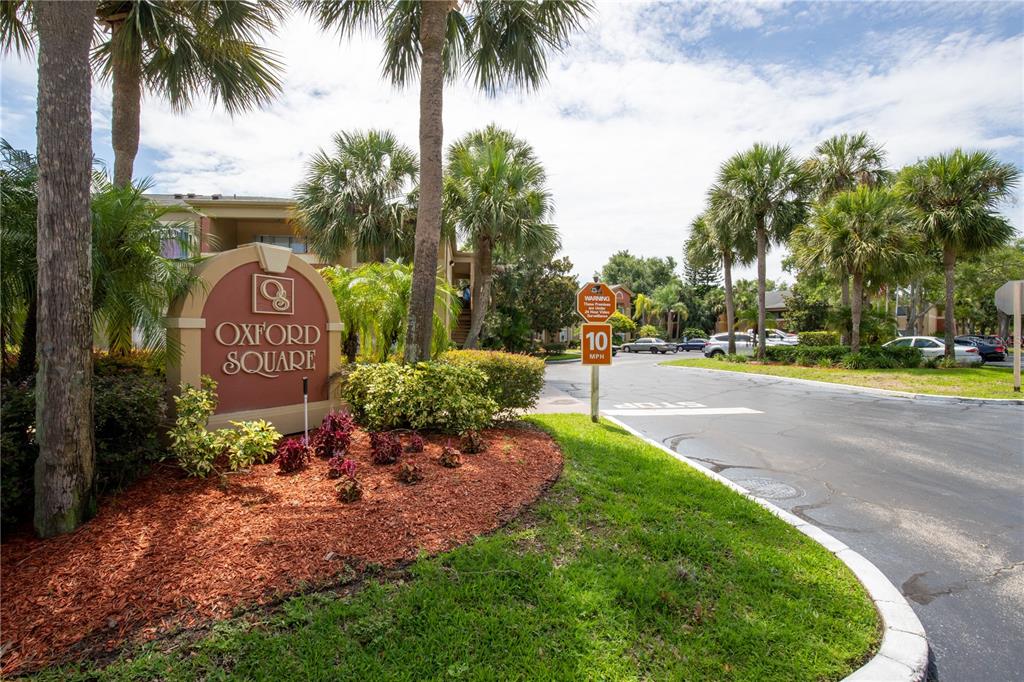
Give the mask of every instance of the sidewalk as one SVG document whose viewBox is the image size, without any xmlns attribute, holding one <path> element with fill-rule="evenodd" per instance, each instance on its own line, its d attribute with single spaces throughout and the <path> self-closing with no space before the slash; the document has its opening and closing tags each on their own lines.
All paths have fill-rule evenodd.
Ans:
<svg viewBox="0 0 1024 682">
<path fill-rule="evenodd" d="M 589 406 L 581 401 L 545 382 L 544 386 L 537 404 L 532 410 L 527 411 L 527 413 L 538 414 L 563 413 L 589 413 Z"/>
</svg>

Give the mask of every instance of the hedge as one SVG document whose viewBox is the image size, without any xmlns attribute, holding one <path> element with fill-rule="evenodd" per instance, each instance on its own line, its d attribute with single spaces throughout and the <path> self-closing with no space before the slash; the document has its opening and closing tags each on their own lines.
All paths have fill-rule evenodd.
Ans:
<svg viewBox="0 0 1024 682">
<path fill-rule="evenodd" d="M 390 362 L 360 365 L 349 374 L 342 389 L 342 396 L 348 403 L 356 420 L 372 432 L 402 428 L 421 429 L 455 433 L 482 428 L 491 423 L 499 409 L 497 403 L 490 397 L 487 385 L 487 376 L 481 369 L 444 362 L 434 362 L 405 365 Z"/>
<path fill-rule="evenodd" d="M 101 493 L 122 488 L 146 473 L 151 465 L 164 455 L 160 438 L 167 415 L 164 381 L 147 359 L 130 356 L 124 359 L 96 356 L 94 363 L 94 428 L 96 467 L 96 491 Z M 0 519 L 5 526 L 32 518 L 34 489 L 34 464 L 39 452 L 35 439 L 35 382 L 30 379 L 18 382 L 4 380 L 0 389 L 0 466 L 4 472 L 0 494 Z"/>
<path fill-rule="evenodd" d="M 811 331 L 809 332 L 801 332 L 798 334 L 799 344 L 803 346 L 812 346 L 816 347 L 827 346 L 838 346 L 840 342 L 840 338 L 838 333 L 830 331 Z"/>
<path fill-rule="evenodd" d="M 543 389 L 545 366 L 541 359 L 528 356 L 495 351 L 465 350 L 454 350 L 444 353 L 439 361 L 459 366 L 472 367 L 480 370 L 486 375 L 487 381 L 486 386 L 488 394 L 496 403 L 498 407 L 497 417 L 502 420 L 514 417 L 517 410 L 526 410 L 535 406 Z"/>
<path fill-rule="evenodd" d="M 766 360 L 773 362 L 811 366 L 840 366 L 850 369 L 868 369 L 913 368 L 920 366 L 922 359 L 921 350 L 914 348 L 872 346 L 863 347 L 858 353 L 852 353 L 848 346 L 835 345 L 823 346 L 805 346 L 801 345 L 795 346 L 770 346 L 766 348 Z"/>
</svg>

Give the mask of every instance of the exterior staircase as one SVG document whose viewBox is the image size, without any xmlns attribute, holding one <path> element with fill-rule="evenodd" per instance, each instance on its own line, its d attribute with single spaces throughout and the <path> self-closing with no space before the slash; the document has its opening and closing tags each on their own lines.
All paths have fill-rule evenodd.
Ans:
<svg viewBox="0 0 1024 682">
<path fill-rule="evenodd" d="M 452 332 L 452 340 L 457 346 L 462 347 L 468 335 L 470 329 L 471 319 L 471 307 L 463 307 L 460 312 Z"/>
</svg>

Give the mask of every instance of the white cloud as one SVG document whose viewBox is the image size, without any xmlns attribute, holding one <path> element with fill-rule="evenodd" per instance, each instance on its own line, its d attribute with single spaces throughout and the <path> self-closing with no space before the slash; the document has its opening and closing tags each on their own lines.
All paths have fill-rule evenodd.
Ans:
<svg viewBox="0 0 1024 682">
<path fill-rule="evenodd" d="M 701 210 L 705 191 L 721 161 L 755 141 L 784 141 L 805 155 L 820 138 L 835 132 L 865 129 L 887 145 L 893 166 L 957 146 L 995 150 L 1020 162 L 1024 145 L 1021 40 L 959 34 L 945 37 L 877 36 L 863 61 L 812 68 L 762 63 L 755 66 L 713 58 L 685 57 L 667 41 L 681 38 L 651 27 L 651 17 L 634 4 L 602 5 L 595 24 L 565 55 L 552 56 L 548 84 L 538 92 L 487 98 L 462 85 L 445 91 L 445 138 L 449 141 L 472 129 L 494 121 L 530 140 L 548 168 L 565 250 L 582 276 L 588 276 L 616 250 L 679 258 L 689 222 Z M 232 119 L 221 111 L 201 107 L 181 117 L 158 100 L 146 100 L 143 111 L 142 143 L 158 157 L 153 168 L 158 190 L 287 195 L 302 175 L 303 159 L 343 128 L 392 128 L 410 147 L 417 145 L 417 90 L 397 91 L 379 77 L 380 46 L 369 38 L 341 43 L 296 15 L 274 42 L 288 66 L 284 96 L 268 109 Z M 685 39 L 696 40 L 706 26 L 758 27 L 772 6 L 710 5 L 698 11 Z M 109 93 L 97 90 L 98 120 L 109 119 Z M 768 276 L 780 276 L 781 253 L 772 255 Z M 1024 223 L 1016 206 L 1012 215 L 1016 225 Z"/>
</svg>

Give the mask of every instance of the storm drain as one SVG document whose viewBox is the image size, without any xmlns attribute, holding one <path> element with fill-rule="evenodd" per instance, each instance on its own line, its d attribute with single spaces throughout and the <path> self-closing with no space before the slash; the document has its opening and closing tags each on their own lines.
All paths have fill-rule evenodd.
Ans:
<svg viewBox="0 0 1024 682">
<path fill-rule="evenodd" d="M 734 481 L 748 490 L 754 495 L 765 499 L 778 500 L 792 499 L 803 496 L 805 494 L 803 490 L 790 484 L 780 481 L 768 478 L 747 478 Z"/>
</svg>

